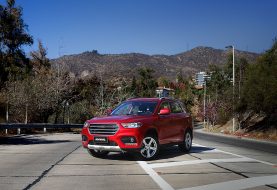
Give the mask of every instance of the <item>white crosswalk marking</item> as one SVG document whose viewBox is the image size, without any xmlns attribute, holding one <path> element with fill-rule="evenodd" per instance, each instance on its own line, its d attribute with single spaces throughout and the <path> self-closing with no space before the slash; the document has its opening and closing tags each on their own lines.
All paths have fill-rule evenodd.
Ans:
<svg viewBox="0 0 277 190">
<path fill-rule="evenodd" d="M 213 184 L 206 185 L 188 188 L 178 189 L 181 190 L 223 190 L 221 189 L 228 190 L 240 190 L 250 188 L 277 183 L 277 175 L 272 175 L 274 176 L 269 176 L 255 177 L 237 180 L 230 181 Z"/>
<path fill-rule="evenodd" d="M 174 190 L 174 188 L 169 184 L 161 177 L 150 167 L 148 166 L 150 165 L 143 161 L 137 161 L 139 164 L 152 179 L 159 185 L 162 190 Z"/>
<path fill-rule="evenodd" d="M 205 152 L 217 152 L 230 155 L 235 156 L 235 158 L 215 159 L 191 160 L 181 161 L 162 163 L 155 163 L 149 164 L 143 161 L 138 161 L 139 164 L 145 171 L 159 186 L 163 190 L 174 190 L 174 188 L 161 177 L 154 169 L 157 168 L 171 167 L 184 165 L 188 165 L 208 163 L 219 163 L 250 162 L 257 162 L 273 166 L 275 164 L 247 157 L 229 152 L 224 151 L 217 149 L 212 149 Z M 277 175 L 268 176 L 256 177 L 242 179 L 206 185 L 179 189 L 180 190 L 220 190 L 224 189 L 225 190 L 237 190 L 256 187 L 260 186 L 273 184 L 277 183 Z M 195 146 L 202 147 L 207 147 L 202 145 L 196 144 L 192 144 Z"/>
<path fill-rule="evenodd" d="M 208 163 L 212 163 L 229 162 L 229 163 L 236 162 L 246 162 L 253 161 L 253 159 L 247 158 L 229 158 L 227 159 L 213 159 L 195 160 L 185 161 L 175 162 L 163 163 L 151 164 L 147 164 L 151 166 L 149 167 L 155 168 L 170 167 L 174 166 L 187 165 L 197 164 Z"/>
</svg>

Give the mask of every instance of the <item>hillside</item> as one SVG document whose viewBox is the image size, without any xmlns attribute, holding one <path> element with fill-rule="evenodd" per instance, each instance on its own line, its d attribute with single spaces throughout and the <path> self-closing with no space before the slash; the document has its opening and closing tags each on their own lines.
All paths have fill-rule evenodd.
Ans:
<svg viewBox="0 0 277 190">
<path fill-rule="evenodd" d="M 174 80 L 178 72 L 182 71 L 185 76 L 191 76 L 196 72 L 206 70 L 210 64 L 222 65 L 226 63 L 228 51 L 206 47 L 197 47 L 189 51 L 174 55 L 149 55 L 136 53 L 122 54 L 98 54 L 97 51 L 87 52 L 89 51 L 80 54 L 63 56 L 57 59 L 52 60 L 54 66 L 55 65 L 59 64 L 76 76 L 78 77 L 90 74 L 102 72 L 104 76 L 110 78 L 122 76 L 128 78 L 132 77 L 136 72 L 138 68 L 145 67 L 152 68 L 155 72 L 155 77 L 164 76 Z M 253 62 L 259 54 L 241 51 L 235 51 L 236 57 L 245 57 L 249 62 Z"/>
</svg>

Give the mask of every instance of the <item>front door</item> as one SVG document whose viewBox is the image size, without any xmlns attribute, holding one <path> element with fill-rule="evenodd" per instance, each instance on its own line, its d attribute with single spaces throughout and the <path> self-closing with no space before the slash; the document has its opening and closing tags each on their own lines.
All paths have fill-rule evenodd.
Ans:
<svg viewBox="0 0 277 190">
<path fill-rule="evenodd" d="M 159 138 L 160 144 L 166 144 L 172 142 L 173 142 L 174 138 L 176 135 L 177 131 L 175 118 L 173 116 L 172 118 L 172 113 L 171 113 L 167 115 L 160 115 L 156 124 L 158 128 L 159 132 Z M 167 101 L 165 101 L 161 103 L 159 110 L 166 108 L 170 110 L 170 103 Z"/>
</svg>

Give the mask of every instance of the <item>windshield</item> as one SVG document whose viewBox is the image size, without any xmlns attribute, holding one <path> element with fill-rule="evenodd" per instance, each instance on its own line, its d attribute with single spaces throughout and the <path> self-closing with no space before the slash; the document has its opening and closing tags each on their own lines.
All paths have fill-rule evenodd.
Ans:
<svg viewBox="0 0 277 190">
<path fill-rule="evenodd" d="M 121 104 L 110 114 L 113 115 L 149 115 L 153 114 L 154 111 L 157 104 L 157 102 L 143 101 L 129 101 Z"/>
</svg>

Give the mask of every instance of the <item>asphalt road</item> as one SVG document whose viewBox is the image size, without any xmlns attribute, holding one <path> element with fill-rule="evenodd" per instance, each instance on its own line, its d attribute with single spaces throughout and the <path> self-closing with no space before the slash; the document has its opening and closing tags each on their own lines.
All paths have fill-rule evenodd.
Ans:
<svg viewBox="0 0 277 190">
<path fill-rule="evenodd" d="M 191 152 L 188 154 L 180 153 L 176 146 L 162 151 L 159 160 L 145 162 L 136 160 L 136 158 L 128 154 L 116 153 L 110 154 L 104 159 L 95 158 L 90 156 L 81 146 L 79 134 L 68 134 L 60 134 L 25 136 L 20 136 L 7 139 L 0 139 L 0 190 L 21 189 L 28 189 L 43 190 L 56 189 L 67 190 L 76 189 L 80 190 L 87 189 L 116 189 L 120 190 L 129 189 L 135 190 L 140 189 L 184 189 L 197 190 L 195 189 L 207 190 L 222 189 L 226 190 L 237 189 L 277 189 L 277 152 L 269 152 L 257 150 L 243 146 L 226 144 L 213 138 L 203 138 L 203 136 L 196 134 Z"/>
</svg>

